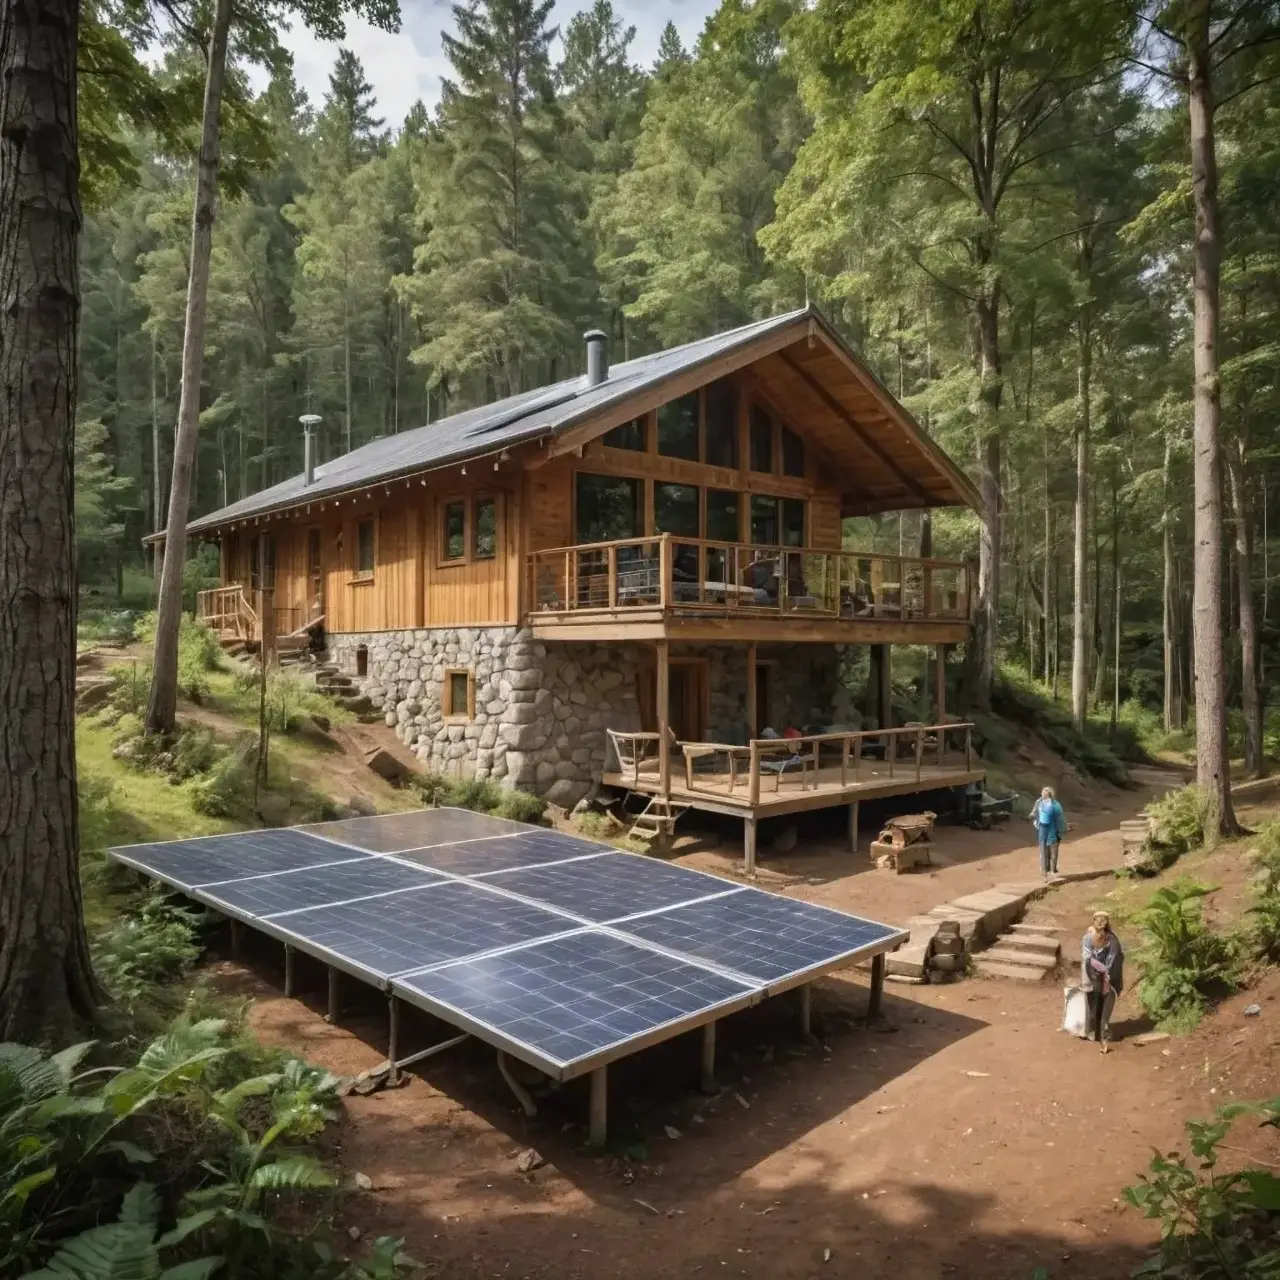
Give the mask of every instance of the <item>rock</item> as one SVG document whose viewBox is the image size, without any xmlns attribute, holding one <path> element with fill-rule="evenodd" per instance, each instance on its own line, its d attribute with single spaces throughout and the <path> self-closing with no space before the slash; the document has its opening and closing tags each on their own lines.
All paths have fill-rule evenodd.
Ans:
<svg viewBox="0 0 1280 1280">
<path fill-rule="evenodd" d="M 522 1173 L 529 1173 L 542 1166 L 545 1162 L 542 1156 L 533 1148 L 528 1148 L 521 1152 L 517 1158 L 516 1163 L 517 1170 Z"/>
<path fill-rule="evenodd" d="M 367 1175 L 361 1172 L 357 1172 L 352 1175 L 352 1185 L 356 1190 L 365 1191 L 371 1191 L 373 1187 L 372 1179 Z"/>
<path fill-rule="evenodd" d="M 1153 1032 L 1144 1033 L 1135 1037 L 1132 1042 L 1136 1046 L 1144 1046 L 1165 1041 L 1171 1038 L 1170 1033 L 1158 1031 L 1151 1031 Z"/>
<path fill-rule="evenodd" d="M 413 773 L 408 766 L 384 748 L 379 747 L 366 754 L 365 763 L 370 770 L 387 781 L 396 785 L 402 785 Z"/>
<path fill-rule="evenodd" d="M 347 1236 L 354 1242 L 358 1242 L 362 1236 L 362 1230 L 357 1226 L 353 1225 L 347 1228 Z"/>
<path fill-rule="evenodd" d="M 1259 1016 L 1262 1012 L 1260 1004 L 1254 1003 L 1246 1007 L 1243 1011 L 1244 1017 L 1252 1017 Z"/>
<path fill-rule="evenodd" d="M 680 1131 L 671 1125 L 665 1125 L 664 1129 L 667 1137 L 672 1140 L 679 1140 L 682 1136 Z"/>
<path fill-rule="evenodd" d="M 321 714 L 317 714 L 313 713 L 310 718 L 312 723 L 323 733 L 327 734 L 331 731 L 332 725 L 330 718 Z"/>
<path fill-rule="evenodd" d="M 112 689 L 112 683 L 109 679 L 85 685 L 76 692 L 76 704 L 77 710 L 82 712 L 92 710 L 102 706 L 108 702 Z"/>
<path fill-rule="evenodd" d="M 347 806 L 355 816 L 373 816 L 377 812 L 375 804 L 369 796 L 359 791 L 352 793 L 347 802 Z"/>
</svg>

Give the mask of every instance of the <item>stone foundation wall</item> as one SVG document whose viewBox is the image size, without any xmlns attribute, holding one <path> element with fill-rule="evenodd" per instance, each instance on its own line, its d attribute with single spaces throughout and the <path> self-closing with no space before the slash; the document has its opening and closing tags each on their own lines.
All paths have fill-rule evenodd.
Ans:
<svg viewBox="0 0 1280 1280">
<path fill-rule="evenodd" d="M 456 628 L 330 634 L 330 656 L 346 674 L 356 675 L 360 648 L 367 650 L 367 670 L 361 688 L 429 770 L 450 776 L 491 778 L 508 787 L 522 786 L 568 808 L 586 794 L 605 766 L 608 728 L 632 732 L 641 726 L 635 693 L 638 652 L 626 645 L 547 644 L 534 640 L 528 629 L 513 627 Z M 470 669 L 475 683 L 475 716 L 465 724 L 448 722 L 443 714 L 444 676 L 449 669 Z"/>
</svg>

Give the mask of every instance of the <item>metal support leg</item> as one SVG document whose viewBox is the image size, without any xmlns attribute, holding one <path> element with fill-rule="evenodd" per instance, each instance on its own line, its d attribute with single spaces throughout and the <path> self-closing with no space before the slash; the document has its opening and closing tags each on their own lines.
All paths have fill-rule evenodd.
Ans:
<svg viewBox="0 0 1280 1280">
<path fill-rule="evenodd" d="M 393 993 L 388 1000 L 389 1019 L 388 1070 L 388 1084 L 395 1087 L 399 1082 L 399 1069 L 398 1065 L 399 1049 L 400 1014 L 400 1002 Z"/>
<path fill-rule="evenodd" d="M 526 1115 L 532 1117 L 537 1115 L 537 1107 L 531 1095 L 515 1077 L 508 1064 L 506 1054 L 501 1050 L 497 1050 L 497 1060 L 500 1073 L 510 1089 L 517 1099 Z"/>
<path fill-rule="evenodd" d="M 232 957 L 237 959 L 241 956 L 243 939 L 243 925 L 239 920 L 231 919 L 230 924 L 230 941 Z"/>
<path fill-rule="evenodd" d="M 757 821 L 755 815 L 750 815 L 744 818 L 744 870 L 747 875 L 754 875 L 756 867 L 756 851 Z"/>
<path fill-rule="evenodd" d="M 850 852 L 856 854 L 858 846 L 859 801 L 852 801 L 848 807 L 848 832 Z"/>
<path fill-rule="evenodd" d="M 810 983 L 806 983 L 798 988 L 800 1034 L 803 1039 L 808 1039 L 812 1037 L 811 1022 L 812 987 Z"/>
<path fill-rule="evenodd" d="M 607 1066 L 602 1066 L 591 1072 L 590 1085 L 589 1143 L 593 1148 L 605 1149 L 607 1138 Z"/>
<path fill-rule="evenodd" d="M 886 960 L 884 952 L 875 956 L 872 962 L 870 991 L 867 1017 L 869 1021 L 880 1017 L 886 966 Z"/>
<path fill-rule="evenodd" d="M 715 1078 L 716 1034 L 716 1024 L 714 1021 L 704 1025 L 702 1032 L 700 1086 L 703 1093 L 712 1095 L 719 1093 L 719 1087 Z"/>
<path fill-rule="evenodd" d="M 284 993 L 286 997 L 292 997 L 295 992 L 295 949 L 289 944 L 285 944 L 284 953 L 285 964 Z"/>
<path fill-rule="evenodd" d="M 341 1008 L 341 993 L 340 986 L 341 972 L 336 968 L 330 965 L 328 974 L 327 1022 L 336 1023 L 340 1020 Z"/>
</svg>

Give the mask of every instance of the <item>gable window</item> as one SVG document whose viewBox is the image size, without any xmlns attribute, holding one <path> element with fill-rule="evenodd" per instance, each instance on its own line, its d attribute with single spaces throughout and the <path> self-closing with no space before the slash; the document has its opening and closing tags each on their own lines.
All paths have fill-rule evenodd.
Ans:
<svg viewBox="0 0 1280 1280">
<path fill-rule="evenodd" d="M 496 498 L 492 496 L 477 497 L 474 504 L 473 558 L 477 560 L 495 559 L 497 551 L 497 505 Z"/>
<path fill-rule="evenodd" d="M 695 392 L 662 406 L 657 412 L 657 452 L 664 456 L 696 461 L 700 460 L 699 439 L 699 395 Z"/>
<path fill-rule="evenodd" d="M 647 451 L 646 424 L 644 418 L 638 418 L 614 428 L 605 434 L 603 438 L 604 445 L 611 448 L 642 452 Z"/>
<path fill-rule="evenodd" d="M 736 469 L 738 464 L 737 393 L 735 385 L 727 380 L 720 380 L 707 387 L 704 392 L 705 402 L 706 463 L 713 465 Z"/>
<path fill-rule="evenodd" d="M 580 544 L 638 537 L 644 533 L 643 499 L 644 491 L 643 481 L 633 478 L 608 476 L 577 472 L 575 483 L 575 541 Z"/>
<path fill-rule="evenodd" d="M 373 577 L 375 568 L 375 525 L 371 518 L 357 522 L 355 577 L 361 579 Z"/>
<path fill-rule="evenodd" d="M 474 674 L 468 669 L 452 669 L 445 672 L 442 702 L 442 713 L 445 719 L 457 721 L 474 719 Z"/>
<path fill-rule="evenodd" d="M 773 473 L 774 425 L 771 415 L 764 409 L 755 404 L 752 408 L 750 423 L 750 467 L 753 472 Z"/>
<path fill-rule="evenodd" d="M 805 477 L 805 449 L 803 439 L 784 425 L 781 432 L 782 473 L 787 476 Z"/>
<path fill-rule="evenodd" d="M 739 514 L 739 495 L 735 492 L 708 488 L 706 495 L 706 535 L 708 539 L 727 542 L 737 543 L 740 537 Z"/>
<path fill-rule="evenodd" d="M 441 510 L 441 558 L 445 561 L 456 561 L 465 559 L 466 549 L 466 502 L 462 498 L 443 503 Z"/>
</svg>

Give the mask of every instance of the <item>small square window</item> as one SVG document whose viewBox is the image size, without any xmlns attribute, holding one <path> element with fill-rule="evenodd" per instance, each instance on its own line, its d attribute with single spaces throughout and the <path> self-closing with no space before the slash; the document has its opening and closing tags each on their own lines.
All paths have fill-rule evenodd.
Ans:
<svg viewBox="0 0 1280 1280">
<path fill-rule="evenodd" d="M 361 520 L 357 527 L 355 576 L 364 578 L 373 576 L 375 567 L 375 529 L 373 520 Z"/>
<path fill-rule="evenodd" d="M 442 559 L 446 561 L 461 560 L 465 558 L 466 548 L 466 503 L 462 499 L 444 503 L 442 510 L 442 530 L 441 535 Z"/>
<path fill-rule="evenodd" d="M 493 496 L 477 498 L 475 504 L 474 535 L 474 546 L 473 555 L 476 560 L 495 559 L 497 548 L 497 502 Z"/>
<path fill-rule="evenodd" d="M 644 418 L 639 418 L 614 428 L 604 435 L 603 442 L 606 447 L 643 452 L 647 449 L 646 432 L 646 424 Z"/>
<path fill-rule="evenodd" d="M 800 477 L 805 476 L 805 449 L 803 439 L 784 425 L 781 431 L 782 472 L 785 476 Z"/>
<path fill-rule="evenodd" d="M 474 681 L 472 673 L 468 670 L 448 670 L 445 674 L 443 694 L 443 714 L 445 718 L 460 720 L 470 720 L 474 718 Z"/>
<path fill-rule="evenodd" d="M 752 406 L 750 427 L 750 462 L 752 471 L 769 474 L 773 473 L 773 419 L 767 411 L 758 406 Z"/>
</svg>

